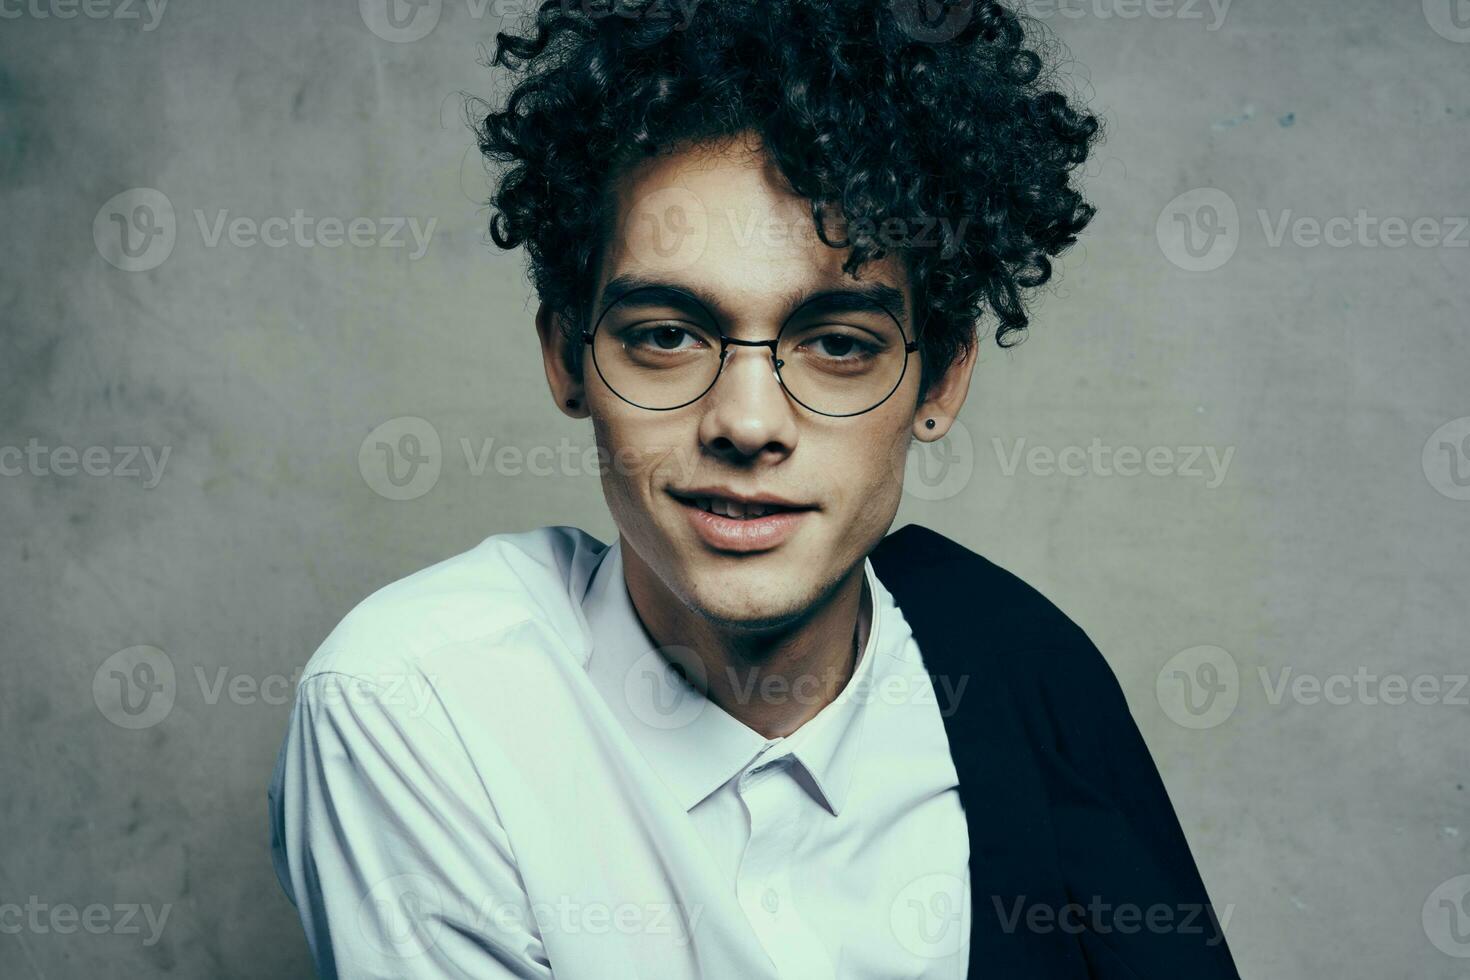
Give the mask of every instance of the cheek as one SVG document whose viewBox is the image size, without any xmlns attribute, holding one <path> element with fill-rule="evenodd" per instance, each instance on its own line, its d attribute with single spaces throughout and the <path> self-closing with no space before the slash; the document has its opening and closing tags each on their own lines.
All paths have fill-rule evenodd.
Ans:
<svg viewBox="0 0 1470 980">
<path fill-rule="evenodd" d="M 899 437 L 893 438 L 872 455 L 871 474 L 873 481 L 868 494 L 869 506 L 868 510 L 875 522 L 887 525 L 895 515 L 901 501 L 905 465 L 910 437 L 908 432 Z"/>
<path fill-rule="evenodd" d="M 875 522 L 891 519 L 901 495 L 904 468 L 912 433 L 904 419 L 875 419 L 873 423 L 843 434 L 828 456 L 822 469 L 833 499 L 841 502 L 840 510 L 861 522 L 870 519 Z"/>
<path fill-rule="evenodd" d="M 687 485 L 692 479 L 691 467 L 694 457 L 688 449 L 680 445 L 675 437 L 677 427 L 657 418 L 635 417 L 614 410 L 606 414 L 592 414 L 594 434 L 602 461 L 602 485 L 609 504 L 620 524 L 625 520 L 640 524 L 648 520 L 646 514 L 669 486 Z"/>
</svg>

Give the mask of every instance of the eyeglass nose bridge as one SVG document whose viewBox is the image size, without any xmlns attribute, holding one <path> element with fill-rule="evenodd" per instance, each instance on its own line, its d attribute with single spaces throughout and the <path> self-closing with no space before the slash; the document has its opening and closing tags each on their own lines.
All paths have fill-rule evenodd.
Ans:
<svg viewBox="0 0 1470 980">
<path fill-rule="evenodd" d="M 720 354 L 721 368 L 725 362 L 731 345 L 746 347 L 764 347 L 769 350 L 774 370 L 777 372 L 777 379 L 780 380 L 779 371 L 785 362 L 778 356 L 779 337 L 766 340 L 743 340 L 722 334 Z"/>
</svg>

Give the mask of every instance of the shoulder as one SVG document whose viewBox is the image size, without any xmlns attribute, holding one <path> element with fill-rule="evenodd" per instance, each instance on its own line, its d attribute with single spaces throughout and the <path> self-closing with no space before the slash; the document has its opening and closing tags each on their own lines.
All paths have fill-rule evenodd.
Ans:
<svg viewBox="0 0 1470 980">
<path fill-rule="evenodd" d="M 386 585 L 358 603 L 331 632 L 303 669 L 302 683 L 326 674 L 348 675 L 366 681 L 417 673 L 426 657 L 445 647 L 512 634 L 521 626 L 540 627 L 575 650 L 580 646 L 578 584 L 584 584 L 607 546 L 584 530 L 564 524 L 495 534 L 469 550 Z"/>
<path fill-rule="evenodd" d="M 946 671 L 976 671 L 1005 678 L 1018 693 L 1028 690 L 1048 700 L 1063 699 L 1076 704 L 1116 707 L 1111 696 L 1119 690 L 1115 675 L 1092 640 L 1058 605 L 1020 577 L 965 546 L 929 528 L 912 523 L 888 535 L 870 555 L 876 572 L 894 597 L 923 648 L 926 633 L 933 656 L 951 658 L 942 668 Z"/>
</svg>

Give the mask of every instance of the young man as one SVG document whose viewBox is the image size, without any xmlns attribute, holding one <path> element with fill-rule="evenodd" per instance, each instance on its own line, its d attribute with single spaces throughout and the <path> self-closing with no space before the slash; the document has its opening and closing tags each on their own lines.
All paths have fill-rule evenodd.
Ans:
<svg viewBox="0 0 1470 980">
<path fill-rule="evenodd" d="M 610 546 L 568 525 L 504 534 L 375 593 L 342 622 L 308 664 L 270 789 L 274 860 L 324 976 L 648 978 L 1235 977 L 1184 839 L 1110 672 L 1081 631 L 1029 588 L 944 537 L 914 526 L 890 536 L 910 441 L 942 439 L 967 397 L 980 318 L 992 316 L 1002 345 L 1026 326 L 1022 298 L 1093 215 L 1071 182 L 1098 125 L 1051 88 L 1014 15 L 995 3 L 917 5 L 866 0 L 704 0 L 693 8 L 654 1 L 596 9 L 550 0 L 527 37 L 500 35 L 496 63 L 520 75 L 507 103 L 478 120 L 482 152 L 507 166 L 494 199 L 494 240 L 529 249 L 546 378 L 562 412 L 592 421 L 617 538 Z"/>
</svg>

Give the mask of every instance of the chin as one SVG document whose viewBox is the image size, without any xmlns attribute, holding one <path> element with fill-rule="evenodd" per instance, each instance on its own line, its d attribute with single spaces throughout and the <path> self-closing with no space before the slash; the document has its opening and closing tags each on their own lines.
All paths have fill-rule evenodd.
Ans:
<svg viewBox="0 0 1470 980">
<path fill-rule="evenodd" d="M 808 574 L 773 575 L 770 569 L 737 563 L 724 569 L 690 568 L 691 580 L 686 582 L 686 603 L 706 618 L 727 628 L 757 631 L 778 628 L 797 620 L 811 606 L 813 581 Z"/>
</svg>

